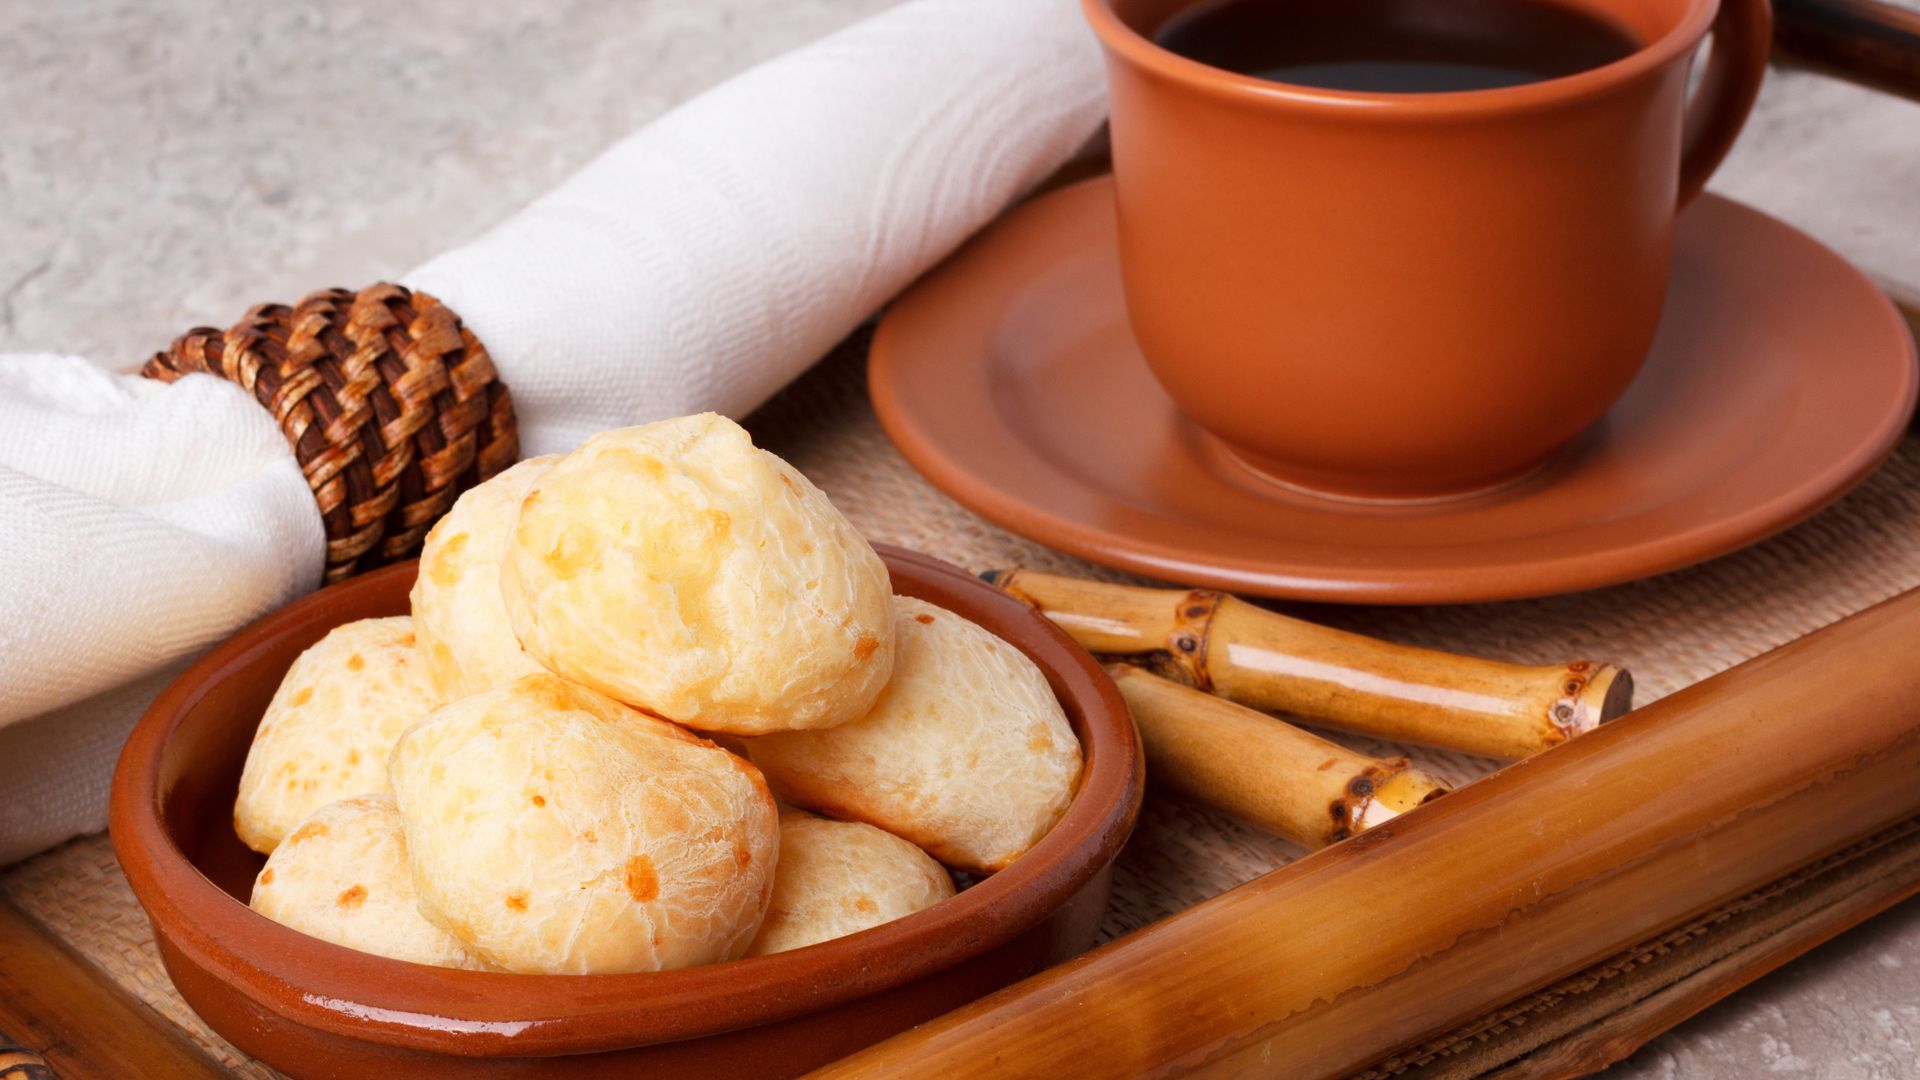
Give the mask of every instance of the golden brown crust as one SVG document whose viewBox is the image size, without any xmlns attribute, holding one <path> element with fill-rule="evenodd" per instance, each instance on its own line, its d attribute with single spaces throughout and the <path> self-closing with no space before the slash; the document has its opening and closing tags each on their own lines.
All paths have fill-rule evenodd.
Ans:
<svg viewBox="0 0 1920 1080">
<path fill-rule="evenodd" d="M 740 734 L 830 726 L 856 718 L 868 709 L 890 676 L 894 646 L 887 571 L 873 550 L 818 489 L 779 458 L 753 447 L 745 431 L 722 417 L 706 414 L 600 434 L 554 464 L 523 501 L 500 580 L 514 632 L 527 651 L 549 669 L 637 708 L 704 731 Z"/>
<path fill-rule="evenodd" d="M 249 905 L 259 913 L 305 934 L 369 953 L 436 966 L 483 969 L 488 966 L 445 932 L 427 922 L 418 912 L 399 813 L 390 795 L 370 795 L 338 801 L 323 807 L 277 848 L 257 877 Z"/>
<path fill-rule="evenodd" d="M 244 766 L 235 807 L 235 830 L 243 842 L 257 851 L 270 854 L 286 834 L 322 806 L 343 798 L 387 790 L 385 759 L 402 730 L 426 716 L 442 700 L 418 655 L 412 621 L 406 616 L 357 621 L 338 627 L 296 659 L 263 716 Z"/>
<path fill-rule="evenodd" d="M 1058 701 L 1038 668 L 1019 650 L 957 614 L 913 598 L 895 597 L 897 653 L 894 677 L 870 713 L 850 724 L 826 730 L 777 733 L 749 740 L 751 755 L 784 800 L 837 817 L 867 822 L 913 842 L 946 864 L 979 873 L 1001 869 L 1035 844 L 1065 811 L 1078 782 L 1081 751 Z"/>
<path fill-rule="evenodd" d="M 770 908 L 748 955 L 763 955 L 798 948 L 850 934 L 897 919 L 955 895 L 952 879 L 940 864 L 909 842 L 864 823 L 833 821 L 796 811 L 780 816 L 781 855 Z"/>
<path fill-rule="evenodd" d="M 658 970 L 731 959 L 749 945 L 765 910 L 779 853 L 774 803 L 756 768 L 712 744 L 547 673 L 450 704 L 401 737 L 391 759 L 392 780 L 406 826 L 422 913 L 490 962 L 512 971 L 579 974 Z"/>
<path fill-rule="evenodd" d="M 501 686 L 521 676 L 541 672 L 541 665 L 521 649 L 509 622 L 499 586 L 501 565 L 521 503 L 536 481 L 557 458 L 549 455 L 524 461 L 462 495 L 428 534 L 421 555 L 420 572 L 409 595 L 422 658 L 445 701 Z"/>
</svg>

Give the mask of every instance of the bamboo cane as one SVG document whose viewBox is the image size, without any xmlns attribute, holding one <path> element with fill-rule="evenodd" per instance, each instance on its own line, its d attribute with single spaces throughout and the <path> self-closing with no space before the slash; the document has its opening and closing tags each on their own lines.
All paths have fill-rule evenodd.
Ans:
<svg viewBox="0 0 1920 1080">
<path fill-rule="evenodd" d="M 1381 824 L 1446 791 L 1446 786 L 1401 758 L 1381 759 L 1358 753 L 1264 714 L 1154 675 L 1132 665 L 1116 664 L 1108 666 L 1140 731 L 1151 781 L 1276 833 L 1312 850 Z"/>
<path fill-rule="evenodd" d="M 1775 42 L 1781 51 L 1831 73 L 1872 88 L 1920 100 L 1920 11 L 1877 0 L 1775 0 Z"/>
<path fill-rule="evenodd" d="M 217 1080 L 230 1075 L 191 1043 L 183 1030 L 134 997 L 67 944 L 6 899 L 0 897 L 0 1080 L 47 1080 L 54 1077 L 137 1077 L 143 1080 Z"/>
<path fill-rule="evenodd" d="M 1632 683 L 1628 671 L 1614 665 L 1582 660 L 1560 665 L 1526 666 L 1394 644 L 1286 617 L 1212 590 L 1144 589 L 1017 569 L 988 571 L 981 576 L 1044 613 L 1093 653 L 1138 664 L 1161 676 L 1258 708 L 1286 712 L 1319 726 L 1504 759 L 1520 759 L 1594 729 L 1631 708 Z"/>
<path fill-rule="evenodd" d="M 1895 824 L 1920 819 L 1920 740 L 1920 590 L 1915 590 L 1670 696 L 1576 741 L 1514 765 L 1338 846 L 1333 846 L 822 1070 L 821 1077 L 936 1076 L 949 1080 L 1007 1076 L 1312 1078 L 1342 1075 L 1481 1015 Z"/>
</svg>

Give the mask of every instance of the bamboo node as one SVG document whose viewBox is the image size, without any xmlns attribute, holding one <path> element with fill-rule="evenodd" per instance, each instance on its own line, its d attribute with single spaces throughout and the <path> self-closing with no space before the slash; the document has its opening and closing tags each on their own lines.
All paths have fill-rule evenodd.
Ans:
<svg viewBox="0 0 1920 1080">
<path fill-rule="evenodd" d="M 1183 669 L 1181 681 L 1198 689 L 1210 692 L 1214 691 L 1214 682 L 1208 667 L 1210 636 L 1213 620 L 1226 594 L 1212 590 L 1192 590 L 1175 603 L 1174 623 L 1168 638 L 1171 660 Z"/>
<path fill-rule="evenodd" d="M 0 1080 L 57 1080 L 56 1075 L 44 1057 L 22 1045 L 9 1042 L 0 1036 Z"/>
<path fill-rule="evenodd" d="M 1631 710 L 1633 683 L 1629 671 L 1612 664 L 1575 660 L 1565 666 L 1568 676 L 1561 687 L 1562 695 L 1549 709 L 1549 719 L 1563 741 L 1587 733 Z"/>
</svg>

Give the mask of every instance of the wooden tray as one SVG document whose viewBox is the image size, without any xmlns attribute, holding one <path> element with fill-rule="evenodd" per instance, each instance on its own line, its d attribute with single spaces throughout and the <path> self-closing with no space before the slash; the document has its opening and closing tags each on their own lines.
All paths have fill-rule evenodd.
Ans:
<svg viewBox="0 0 1920 1080">
<path fill-rule="evenodd" d="M 1882 471 L 1833 509 L 1763 545 L 1713 563 L 1653 580 L 1572 596 L 1477 607 L 1374 609 L 1289 606 L 1290 612 L 1401 641 L 1534 662 L 1580 653 L 1616 658 L 1633 666 L 1644 703 L 1920 583 L 1920 442 L 1909 438 Z M 1920 887 L 1920 865 L 1909 833 L 1885 837 L 1820 870 L 1725 906 L 1679 939 L 1666 934 L 1523 1002 L 1507 1003 L 1445 1038 L 1374 1066 L 1379 1076 L 1573 1076 L 1617 1058 L 1726 993 Z M 103 1053 L 137 1053 L 151 1075 L 202 1075 L 209 1060 L 235 1075 L 272 1076 L 207 1031 L 175 995 L 154 954 L 150 935 L 100 837 L 93 836 L 5 870 L 0 887 L 44 933 L 1 933 L 0 1031 L 40 1048 L 73 1076 L 113 1074 Z M 752 419 L 757 439 L 814 477 L 870 537 L 928 550 L 972 568 L 1018 565 L 1119 579 L 988 525 L 934 491 L 889 447 L 864 399 L 862 342 L 853 341 Z M 1151 796 L 1135 836 L 1116 868 L 1115 899 L 1103 935 L 1118 936 L 1225 891 L 1302 854 L 1284 842 L 1184 802 Z M 1493 761 L 1408 748 L 1427 767 L 1459 784 L 1491 770 Z"/>
</svg>

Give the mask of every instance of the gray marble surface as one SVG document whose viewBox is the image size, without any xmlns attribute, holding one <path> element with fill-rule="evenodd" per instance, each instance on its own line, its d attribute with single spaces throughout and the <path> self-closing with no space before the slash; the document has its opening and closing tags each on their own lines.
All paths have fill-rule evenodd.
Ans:
<svg viewBox="0 0 1920 1080">
<path fill-rule="evenodd" d="M 386 278 L 473 234 L 560 179 L 609 141 L 679 100 L 759 60 L 889 4 L 890 0 L 707 0 L 680 4 L 570 0 L 513 6 L 418 0 L 402 7 L 365 0 L 321 4 L 105 0 L 0 0 L 0 349 L 80 352 L 109 367 L 130 367 L 187 325 L 230 322 L 248 302 Z M 1779 971 L 1650 1045 L 1612 1074 L 1714 1080 L 1777 1075 L 1859 1080 L 1920 1076 L 1920 908 L 1910 903 Z M 1776 72 L 1748 132 L 1714 187 L 1772 211 L 1823 239 L 1898 289 L 1920 295 L 1920 108 L 1802 72 Z"/>
</svg>

